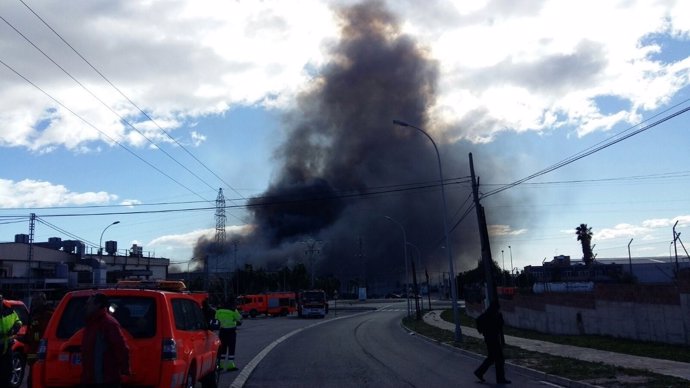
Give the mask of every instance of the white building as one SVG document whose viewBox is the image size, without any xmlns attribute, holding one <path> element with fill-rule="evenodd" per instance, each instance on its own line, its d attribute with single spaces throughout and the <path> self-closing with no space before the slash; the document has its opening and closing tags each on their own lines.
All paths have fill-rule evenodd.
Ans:
<svg viewBox="0 0 690 388">
<path fill-rule="evenodd" d="M 106 250 L 102 255 L 85 252 L 85 246 L 83 242 L 75 240 L 62 240 L 58 238 L 52 238 L 47 242 L 28 243 L 28 235 L 15 235 L 15 242 L 0 243 L 0 293 L 9 298 L 27 298 L 30 290 L 42 290 L 48 292 L 63 292 L 67 289 L 95 287 L 102 287 L 125 278 L 158 279 L 166 279 L 168 274 L 169 259 L 145 256 L 140 246 L 133 245 L 131 249 L 117 251 L 117 242 L 107 241 Z"/>
</svg>

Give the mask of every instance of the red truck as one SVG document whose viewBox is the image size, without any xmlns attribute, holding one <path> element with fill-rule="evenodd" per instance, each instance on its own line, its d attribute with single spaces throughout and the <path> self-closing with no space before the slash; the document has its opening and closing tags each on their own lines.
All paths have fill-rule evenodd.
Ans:
<svg viewBox="0 0 690 388">
<path fill-rule="evenodd" d="M 324 290 L 304 290 L 299 292 L 298 297 L 298 317 L 308 317 L 315 316 L 323 318 L 328 314 L 328 304 Z"/>
<path fill-rule="evenodd" d="M 296 296 L 294 292 L 272 292 L 268 293 L 246 295 L 242 295 L 237 298 L 237 308 L 244 317 L 249 316 L 253 318 L 261 314 L 275 316 L 285 316 L 296 312 Z"/>
</svg>

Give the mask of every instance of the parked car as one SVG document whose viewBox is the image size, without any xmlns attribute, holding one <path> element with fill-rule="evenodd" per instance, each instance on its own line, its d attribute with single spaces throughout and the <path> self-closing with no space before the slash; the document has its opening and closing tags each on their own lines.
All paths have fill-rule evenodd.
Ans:
<svg viewBox="0 0 690 388">
<path fill-rule="evenodd" d="M 122 326 L 130 352 L 131 376 L 124 376 L 123 386 L 170 388 L 193 388 L 197 382 L 201 382 L 203 388 L 217 388 L 220 371 L 216 360 L 220 341 L 213 329 L 218 329 L 205 320 L 201 305 L 207 294 L 186 292 L 182 282 L 163 281 L 153 282 L 135 282 L 129 281 L 114 288 L 95 290 L 80 290 L 67 293 L 57 307 L 48 324 L 38 349 L 38 359 L 34 366 L 32 381 L 34 388 L 65 387 L 79 385 L 81 373 L 81 344 L 85 322 L 84 311 L 86 300 L 97 291 L 109 297 L 110 311 Z"/>
<path fill-rule="evenodd" d="M 25 304 L 19 300 L 5 300 L 17 314 L 22 323 L 22 325 L 15 337 L 12 347 L 13 352 L 12 369 L 6 386 L 10 388 L 16 388 L 20 387 L 24 378 L 27 358 L 26 357 L 27 352 L 26 337 L 29 321 L 29 312 Z"/>
</svg>

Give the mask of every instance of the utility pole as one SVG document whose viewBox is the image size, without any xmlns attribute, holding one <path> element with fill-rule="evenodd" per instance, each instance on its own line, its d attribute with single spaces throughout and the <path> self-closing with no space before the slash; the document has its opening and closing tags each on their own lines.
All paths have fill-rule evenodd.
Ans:
<svg viewBox="0 0 690 388">
<path fill-rule="evenodd" d="M 497 301 L 497 297 L 496 286 L 493 278 L 492 267 L 493 267 L 489 239 L 484 210 L 479 201 L 478 188 L 478 178 L 475 177 L 475 173 L 473 163 L 472 153 L 469 153 L 469 159 L 471 174 L 473 194 L 473 197 L 477 214 L 478 225 L 480 237 L 481 251 L 482 260 L 485 271 L 485 276 L 488 298 L 491 303 Z"/>
<path fill-rule="evenodd" d="M 307 249 L 305 250 L 305 254 L 307 254 L 309 258 L 311 273 L 311 288 L 314 288 L 315 283 L 314 278 L 314 274 L 315 270 L 314 265 L 314 256 L 320 253 L 320 251 L 317 247 L 318 241 L 314 240 L 310 240 L 304 243 L 307 245 Z"/>
<path fill-rule="evenodd" d="M 413 287 L 415 295 L 414 294 L 415 300 L 416 316 L 416 320 L 419 320 L 418 321 L 422 319 L 421 314 L 421 312 L 419 302 L 419 290 L 418 286 L 416 273 L 415 264 L 413 259 L 410 259 L 411 263 L 412 272 L 413 278 Z"/>
<path fill-rule="evenodd" d="M 510 270 L 511 278 L 511 286 L 514 286 L 514 280 L 513 274 L 514 270 L 513 263 L 512 249 L 510 245 L 508 246 L 510 254 L 511 272 Z"/>
<path fill-rule="evenodd" d="M 210 279 L 209 280 L 210 275 L 209 260 L 209 256 L 210 255 L 206 254 L 203 259 L 204 265 L 204 291 L 208 292 L 209 291 Z"/>
<path fill-rule="evenodd" d="M 35 213 L 30 213 L 29 238 L 28 250 L 27 255 L 28 264 L 27 277 L 28 282 L 27 287 L 27 295 L 29 303 L 31 300 L 32 284 L 33 280 L 32 271 L 33 249 L 33 245 L 35 229 L 35 225 L 36 217 Z"/>
<path fill-rule="evenodd" d="M 367 276 L 366 269 L 365 254 L 364 254 L 362 237 L 360 236 L 358 240 L 358 251 L 356 255 L 355 256 L 357 257 L 358 261 L 361 265 L 362 271 L 362 279 L 360 283 L 360 287 L 364 287 L 366 289 L 367 285 L 367 281 L 366 276 Z"/>
<path fill-rule="evenodd" d="M 633 277 L 633 269 L 632 265 L 631 256 L 630 246 L 633 240 L 633 238 L 631 238 L 631 240 L 629 242 L 627 248 L 628 246 L 629 262 L 629 267 L 631 278 Z"/>
<path fill-rule="evenodd" d="M 219 188 L 218 193 L 215 204 L 215 213 L 216 225 L 215 242 L 218 246 L 219 251 L 225 242 L 226 236 L 226 219 L 225 210 L 226 204 L 222 188 Z"/>
<path fill-rule="evenodd" d="M 677 246 L 676 242 L 678 238 L 678 236 L 675 230 L 676 227 L 679 221 L 680 220 L 677 220 L 674 225 L 673 228 L 673 242 L 675 255 L 676 269 L 676 273 L 677 273 L 679 269 L 678 256 L 677 250 Z"/>
<path fill-rule="evenodd" d="M 236 292 L 235 296 L 239 296 L 240 294 L 239 276 L 238 272 L 237 255 L 237 241 L 233 241 L 233 247 L 234 267 L 234 276 L 235 280 Z"/>
<path fill-rule="evenodd" d="M 501 250 L 502 264 L 502 272 L 503 285 L 504 287 L 506 286 L 505 267 L 504 250 Z"/>
</svg>

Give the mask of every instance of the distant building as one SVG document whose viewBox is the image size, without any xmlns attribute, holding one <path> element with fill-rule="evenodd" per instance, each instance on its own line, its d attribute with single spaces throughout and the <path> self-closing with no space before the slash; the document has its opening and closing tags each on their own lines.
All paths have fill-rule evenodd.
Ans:
<svg viewBox="0 0 690 388">
<path fill-rule="evenodd" d="M 548 262 L 543 262 L 542 266 L 525 266 L 524 271 L 527 275 L 532 277 L 536 282 L 616 282 L 620 280 L 623 274 L 623 268 L 618 264 L 613 263 L 607 264 L 602 263 L 598 260 L 594 261 L 591 265 L 587 266 L 583 263 L 579 262 L 572 264 L 569 256 L 560 255 L 554 257 L 552 261 Z"/>
<path fill-rule="evenodd" d="M 596 259 L 589 267 L 580 261 L 571 264 L 570 256 L 561 255 L 548 262 L 543 262 L 541 266 L 528 266 L 524 268 L 525 273 L 531 276 L 537 283 L 558 282 L 580 282 L 613 283 L 628 279 L 632 267 L 632 275 L 637 283 L 656 284 L 670 283 L 674 281 L 676 270 L 676 263 L 659 257 L 641 258 L 606 258 Z M 678 262 L 678 269 L 690 268 L 690 263 L 687 259 Z"/>
<path fill-rule="evenodd" d="M 632 263 L 632 274 L 638 283 L 655 284 L 661 284 L 674 282 L 676 271 L 677 269 L 675 260 L 670 260 L 664 257 L 655 257 L 633 258 L 631 259 L 627 258 L 608 258 L 598 259 L 599 262 L 607 264 L 621 264 L 625 273 L 630 273 Z M 678 269 L 690 268 L 690 263 L 686 256 L 682 261 L 679 256 Z"/>
<path fill-rule="evenodd" d="M 124 278 L 165 279 L 168 274 L 169 259 L 145 256 L 141 246 L 133 245 L 131 249 L 118 251 L 116 241 L 107 241 L 105 253 L 87 253 L 84 242 L 76 240 L 64 240 L 54 237 L 45 242 L 28 243 L 28 235 L 19 234 L 15 236 L 15 242 L 0 243 L 0 292 L 7 297 L 27 298 L 29 289 L 50 292 L 58 292 L 73 288 L 101 287 Z"/>
</svg>

